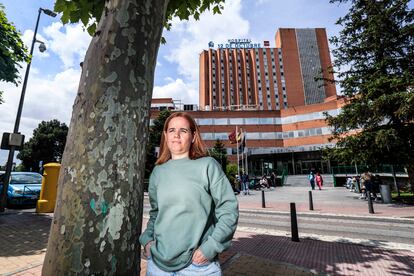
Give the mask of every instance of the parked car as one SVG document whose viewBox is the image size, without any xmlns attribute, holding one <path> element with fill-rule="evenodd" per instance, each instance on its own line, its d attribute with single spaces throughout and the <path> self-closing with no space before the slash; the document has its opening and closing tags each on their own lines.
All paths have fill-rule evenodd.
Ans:
<svg viewBox="0 0 414 276">
<path fill-rule="evenodd" d="M 7 202 L 8 206 L 14 206 L 35 205 L 39 198 L 42 184 L 42 175 L 38 173 L 30 172 L 11 172 L 11 177 L 7 193 Z M 4 176 L 5 176 L 4 172 L 0 172 L 0 194 L 3 188 Z"/>
</svg>

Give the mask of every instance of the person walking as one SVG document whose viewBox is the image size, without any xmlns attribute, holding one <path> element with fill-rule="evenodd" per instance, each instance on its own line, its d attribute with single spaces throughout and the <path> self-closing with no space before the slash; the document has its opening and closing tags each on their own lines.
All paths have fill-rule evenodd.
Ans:
<svg viewBox="0 0 414 276">
<path fill-rule="evenodd" d="M 362 175 L 361 174 L 361 179 L 363 180 L 365 188 L 364 198 L 367 199 L 371 196 L 372 190 L 372 174 L 367 170 L 369 169 L 365 169 Z"/>
<path fill-rule="evenodd" d="M 243 191 L 244 195 L 250 195 L 249 186 L 249 179 L 248 175 L 244 172 L 242 175 L 242 179 Z"/>
<path fill-rule="evenodd" d="M 313 191 L 315 188 L 315 177 L 313 171 L 310 171 L 309 175 L 308 176 L 309 181 L 312 189 Z"/>
<path fill-rule="evenodd" d="M 271 184 L 273 187 L 276 187 L 277 174 L 276 176 L 275 172 L 272 172 L 270 176 Z"/>
<path fill-rule="evenodd" d="M 148 258 L 146 276 L 193 275 L 223 275 L 216 255 L 229 247 L 238 222 L 238 203 L 231 186 L 219 163 L 206 155 L 199 129 L 194 120 L 187 113 L 177 112 L 168 117 L 164 125 L 160 148 L 160 155 L 150 177 L 148 192 L 151 207 L 146 230 L 142 233 L 139 239 L 140 244 L 144 246 L 144 255 Z"/>
<path fill-rule="evenodd" d="M 315 178 L 316 183 L 319 188 L 319 190 L 321 190 L 323 185 L 323 178 L 319 171 L 318 171 Z"/>
</svg>

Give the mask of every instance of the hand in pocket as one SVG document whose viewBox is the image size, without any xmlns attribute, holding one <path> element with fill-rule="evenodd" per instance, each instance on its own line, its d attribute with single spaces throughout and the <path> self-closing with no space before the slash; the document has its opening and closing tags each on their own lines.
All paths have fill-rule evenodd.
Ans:
<svg viewBox="0 0 414 276">
<path fill-rule="evenodd" d="M 200 249 L 198 249 L 194 252 L 193 256 L 193 260 L 192 258 L 193 263 L 201 265 L 209 262 L 209 261 L 203 254 Z"/>
</svg>

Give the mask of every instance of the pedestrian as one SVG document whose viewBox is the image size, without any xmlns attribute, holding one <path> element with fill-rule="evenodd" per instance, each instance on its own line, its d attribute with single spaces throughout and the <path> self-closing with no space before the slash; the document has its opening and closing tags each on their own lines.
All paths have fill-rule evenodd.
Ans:
<svg viewBox="0 0 414 276">
<path fill-rule="evenodd" d="M 313 171 L 310 171 L 309 175 L 308 176 L 309 181 L 312 189 L 313 191 L 315 188 L 315 179 Z"/>
<path fill-rule="evenodd" d="M 376 201 L 380 200 L 379 199 L 377 195 L 378 194 L 380 193 L 380 185 L 382 185 L 382 181 L 380 176 L 381 175 L 377 174 L 373 177 L 372 182 L 372 193 L 375 200 Z"/>
<path fill-rule="evenodd" d="M 260 181 L 259 180 L 260 188 L 261 189 L 265 189 L 265 188 L 269 189 L 270 188 L 268 179 L 267 179 L 266 175 L 263 175 Z"/>
<path fill-rule="evenodd" d="M 365 199 L 368 199 L 368 196 L 371 196 L 372 188 L 372 174 L 367 170 L 369 169 L 365 169 L 363 174 L 361 176 L 361 180 L 363 181 L 365 189 L 364 196 Z"/>
<path fill-rule="evenodd" d="M 350 191 L 354 192 L 357 191 L 358 188 L 357 187 L 358 184 L 359 186 L 358 181 L 356 176 L 353 176 L 351 182 L 351 187 Z"/>
<path fill-rule="evenodd" d="M 148 258 L 146 276 L 159 275 L 223 275 L 216 255 L 229 247 L 237 225 L 238 217 L 238 204 L 230 184 L 219 163 L 212 158 L 207 156 L 201 138 L 199 129 L 194 120 L 187 113 L 177 112 L 168 117 L 165 123 L 161 139 L 160 154 L 155 167 L 151 174 L 149 184 L 150 217 L 148 221 L 146 230 L 141 234 L 139 241 L 144 247 L 144 255 Z"/>
<path fill-rule="evenodd" d="M 323 178 L 319 171 L 318 171 L 315 178 L 316 183 L 319 188 L 319 190 L 321 190 L 323 185 Z"/>
<path fill-rule="evenodd" d="M 345 185 L 347 189 L 351 190 L 352 188 L 352 179 L 351 177 L 347 177 L 346 180 L 346 181 Z"/>
<path fill-rule="evenodd" d="M 250 195 L 249 186 L 249 179 L 248 175 L 244 172 L 242 175 L 242 183 L 243 191 L 244 195 Z"/>
<path fill-rule="evenodd" d="M 276 187 L 276 181 L 277 177 L 275 173 L 276 172 L 272 172 L 270 176 L 271 184 L 272 186 Z"/>
<path fill-rule="evenodd" d="M 238 177 L 239 176 L 235 175 L 233 183 L 230 184 L 232 184 L 232 188 L 235 194 L 238 195 L 240 194 L 240 186 L 239 182 Z"/>
</svg>

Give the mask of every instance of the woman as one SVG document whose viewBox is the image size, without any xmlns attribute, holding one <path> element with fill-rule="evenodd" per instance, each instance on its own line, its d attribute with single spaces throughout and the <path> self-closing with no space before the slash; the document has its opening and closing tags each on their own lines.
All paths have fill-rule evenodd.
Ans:
<svg viewBox="0 0 414 276">
<path fill-rule="evenodd" d="M 147 270 L 147 275 L 221 275 L 221 270 L 216 255 L 229 247 L 237 224 L 238 216 L 238 204 L 229 182 L 221 168 L 220 164 L 210 157 L 206 157 L 199 130 L 195 122 L 187 113 L 178 112 L 173 114 L 166 120 L 160 146 L 160 156 L 150 177 L 149 190 L 149 198 L 151 206 L 150 215 L 146 230 L 140 237 L 140 242 L 144 247 L 144 255 L 148 257 Z"/>
<path fill-rule="evenodd" d="M 309 181 L 312 189 L 313 191 L 315 188 L 315 179 L 313 171 L 310 171 L 309 175 L 308 176 Z"/>
<path fill-rule="evenodd" d="M 321 174 L 319 173 L 321 172 L 317 172 L 317 174 L 315 178 L 316 183 L 319 188 L 319 190 L 321 190 L 323 185 L 323 178 Z"/>
</svg>

